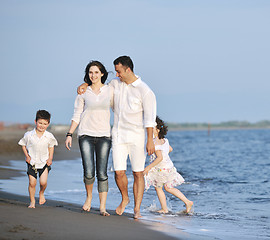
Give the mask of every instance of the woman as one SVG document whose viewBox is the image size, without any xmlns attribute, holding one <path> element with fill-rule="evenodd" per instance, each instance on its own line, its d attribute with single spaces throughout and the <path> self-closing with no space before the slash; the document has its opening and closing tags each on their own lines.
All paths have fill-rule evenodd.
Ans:
<svg viewBox="0 0 270 240">
<path fill-rule="evenodd" d="M 108 183 L 107 168 L 108 158 L 111 146 L 110 125 L 110 108 L 113 102 L 113 89 L 107 85 L 104 84 L 107 78 L 108 73 L 102 63 L 95 61 L 91 61 L 86 67 L 84 81 L 89 85 L 85 93 L 76 97 L 74 108 L 74 112 L 71 125 L 67 135 L 65 145 L 69 151 L 72 144 L 72 135 L 78 125 L 78 137 L 84 172 L 84 180 L 87 196 L 86 200 L 82 208 L 85 211 L 90 211 L 91 205 L 93 185 L 95 180 L 95 165 L 96 169 L 98 182 L 98 188 L 100 203 L 100 215 L 107 216 L 111 215 L 106 210 L 106 202 L 108 190 Z"/>
</svg>

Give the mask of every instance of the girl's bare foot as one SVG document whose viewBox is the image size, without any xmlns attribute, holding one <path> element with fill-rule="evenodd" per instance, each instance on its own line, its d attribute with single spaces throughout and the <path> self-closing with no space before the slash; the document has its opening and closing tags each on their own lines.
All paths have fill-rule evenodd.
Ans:
<svg viewBox="0 0 270 240">
<path fill-rule="evenodd" d="M 122 201 L 118 207 L 116 208 L 116 212 L 118 215 L 122 215 L 126 207 L 129 203 L 130 202 L 129 199 L 124 201 L 123 199 Z"/>
<path fill-rule="evenodd" d="M 29 204 L 28 208 L 35 208 L 35 202 L 30 202 L 30 206 Z"/>
<path fill-rule="evenodd" d="M 157 211 L 158 213 L 165 214 L 169 212 L 170 211 L 163 209 L 161 209 Z"/>
<path fill-rule="evenodd" d="M 190 201 L 186 204 L 186 213 L 189 213 L 193 205 L 193 203 L 194 202 Z"/>
<path fill-rule="evenodd" d="M 39 204 L 42 205 L 46 202 L 46 200 L 44 196 L 44 193 L 39 193 Z"/>
<path fill-rule="evenodd" d="M 91 207 L 91 203 L 92 197 L 87 197 L 85 202 L 82 208 L 84 211 L 90 212 Z"/>
</svg>

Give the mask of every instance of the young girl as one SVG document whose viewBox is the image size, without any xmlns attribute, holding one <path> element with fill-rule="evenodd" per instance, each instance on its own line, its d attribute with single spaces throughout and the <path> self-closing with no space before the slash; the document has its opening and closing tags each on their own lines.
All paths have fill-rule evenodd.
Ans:
<svg viewBox="0 0 270 240">
<path fill-rule="evenodd" d="M 152 184 L 154 186 L 158 196 L 161 206 L 161 210 L 157 211 L 160 213 L 168 213 L 168 210 L 166 202 L 166 198 L 165 194 L 163 190 L 163 186 L 166 191 L 172 194 L 184 202 L 186 206 L 186 213 L 189 213 L 193 205 L 193 202 L 187 199 L 184 194 L 174 187 L 181 184 L 185 181 L 183 177 L 178 173 L 171 160 L 169 156 L 169 152 L 173 150 L 169 143 L 168 139 L 164 138 L 167 133 L 167 127 L 163 121 L 158 117 L 156 117 L 156 121 L 157 125 L 154 130 L 155 153 L 152 155 L 154 159 L 151 164 L 146 167 L 144 171 L 145 179 L 145 187 L 147 191 Z"/>
</svg>

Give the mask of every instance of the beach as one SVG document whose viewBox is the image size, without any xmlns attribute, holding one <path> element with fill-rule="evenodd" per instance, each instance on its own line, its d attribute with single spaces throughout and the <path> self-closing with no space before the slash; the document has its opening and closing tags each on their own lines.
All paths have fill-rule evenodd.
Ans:
<svg viewBox="0 0 270 240">
<path fill-rule="evenodd" d="M 17 194 L 0 191 L 0 208 L 1 220 L 0 231 L 1 233 L 0 240 L 17 239 L 90 239 L 132 239 L 177 239 L 159 232 L 152 230 L 145 224 L 140 222 L 140 220 L 134 220 L 130 214 L 125 214 L 122 216 L 117 216 L 114 210 L 109 210 L 112 216 L 106 217 L 100 216 L 98 209 L 91 209 L 90 213 L 81 212 L 81 205 L 72 204 L 65 202 L 49 200 L 43 206 L 36 204 L 36 209 L 28 209 L 29 200 L 28 196 L 15 195 Z M 26 130 L 18 129 L 5 129 L 0 132 L 0 179 L 8 179 L 22 174 L 21 172 L 8 168 L 10 160 L 17 160 L 24 161 L 24 156 L 20 147 L 17 143 Z M 71 160 L 80 157 L 77 141 L 73 141 L 73 145 L 70 153 L 64 148 L 65 132 L 53 132 L 58 141 L 59 146 L 55 148 L 54 161 L 63 160 Z"/>
</svg>

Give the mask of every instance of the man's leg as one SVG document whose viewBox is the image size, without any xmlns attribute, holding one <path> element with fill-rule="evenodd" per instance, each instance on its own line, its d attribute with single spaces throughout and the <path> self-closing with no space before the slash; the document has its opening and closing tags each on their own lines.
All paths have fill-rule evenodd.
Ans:
<svg viewBox="0 0 270 240">
<path fill-rule="evenodd" d="M 118 187 L 122 196 L 122 200 L 120 204 L 116 209 L 116 212 L 118 215 L 122 215 L 124 211 L 126 206 L 127 206 L 129 202 L 128 191 L 128 180 L 126 175 L 125 170 L 118 170 L 120 171 L 115 171 L 115 180 Z"/>
<path fill-rule="evenodd" d="M 134 180 L 133 190 L 134 194 L 134 218 L 136 219 L 141 217 L 140 210 L 140 208 L 143 196 L 145 183 L 144 184 L 144 179 L 143 172 L 133 172 Z"/>
</svg>

